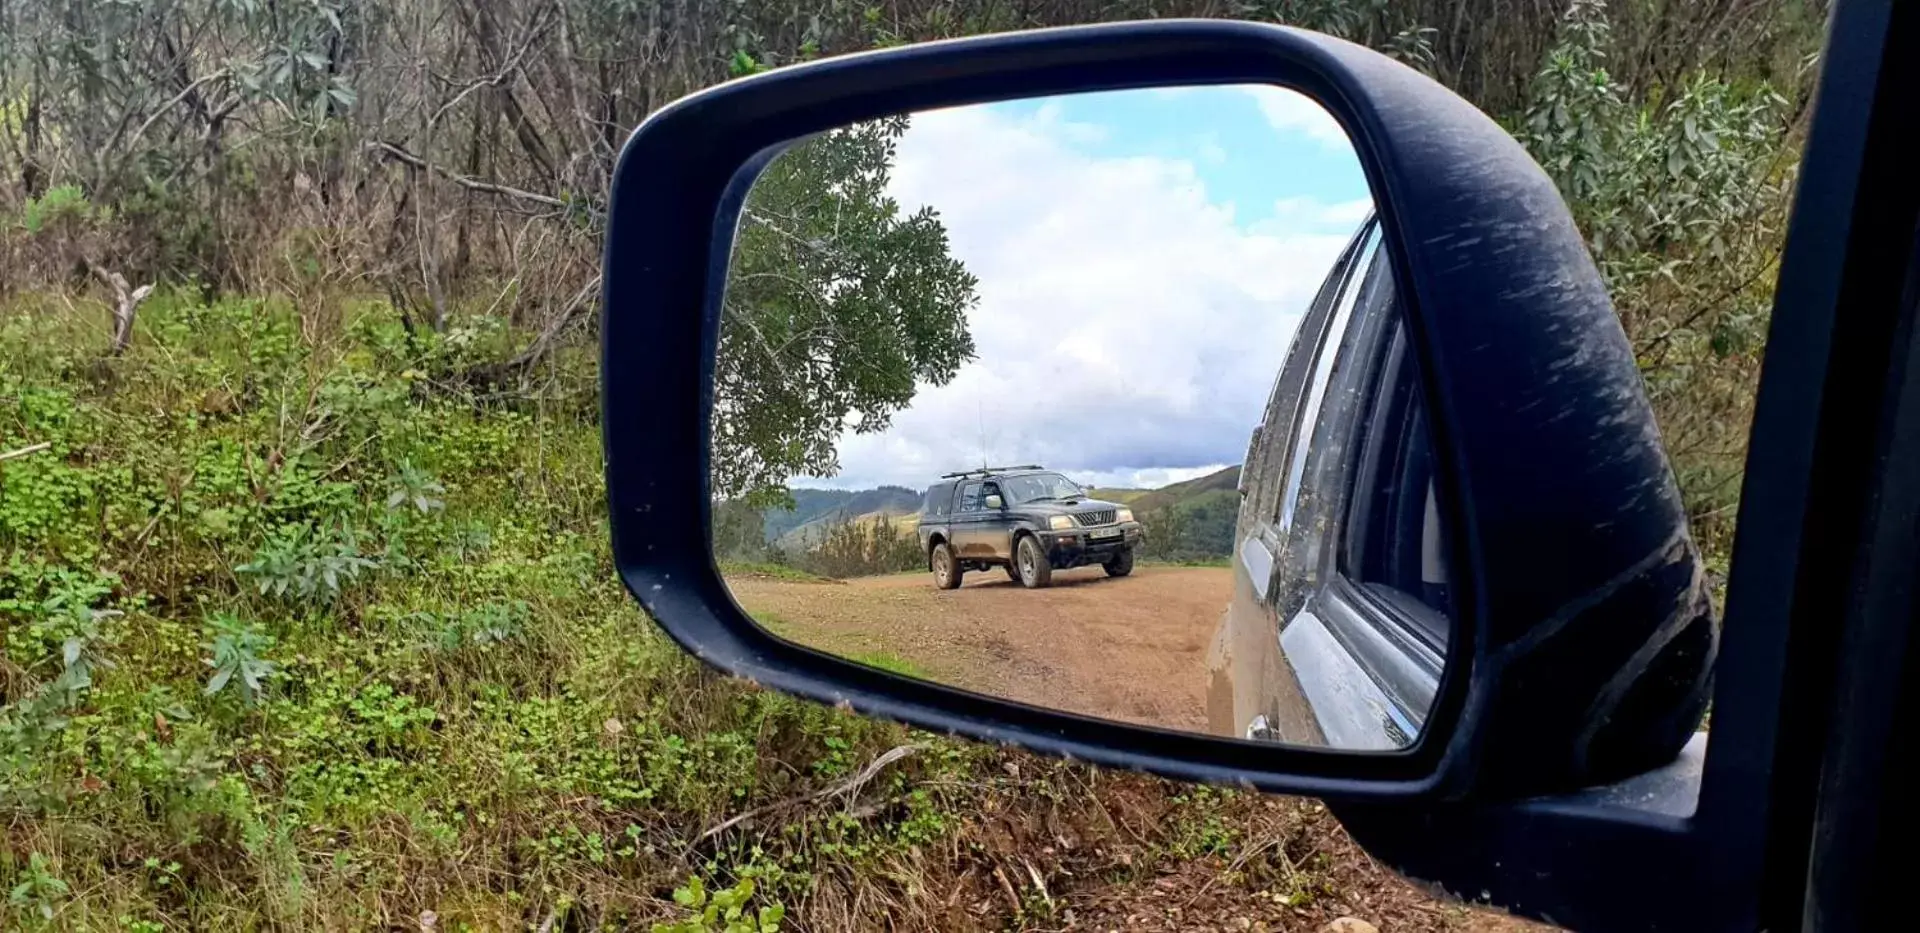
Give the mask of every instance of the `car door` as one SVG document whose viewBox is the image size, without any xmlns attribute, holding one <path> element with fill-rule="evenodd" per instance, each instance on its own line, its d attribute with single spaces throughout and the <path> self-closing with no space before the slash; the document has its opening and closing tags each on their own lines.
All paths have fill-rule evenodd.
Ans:
<svg viewBox="0 0 1920 933">
<path fill-rule="evenodd" d="M 1251 716 L 1242 708 L 1252 736 L 1354 749 L 1400 749 L 1417 735 L 1437 685 L 1447 635 L 1445 566 L 1432 490 L 1430 447 L 1390 274 L 1375 234 L 1365 236 L 1319 333 L 1309 366 L 1295 366 L 1313 344 L 1299 338 L 1271 405 L 1290 406 L 1267 420 L 1287 427 L 1283 454 L 1278 431 L 1255 439 L 1275 444 L 1258 454 L 1241 517 L 1244 534 L 1236 557 L 1236 584 L 1227 624 L 1256 656 L 1272 653 L 1258 664 Z"/>
<path fill-rule="evenodd" d="M 1238 488 L 1242 501 L 1236 524 L 1233 591 L 1208 656 L 1210 675 L 1208 702 L 1209 729 L 1217 734 L 1266 739 L 1285 733 L 1306 744 L 1323 744 L 1290 670 L 1280 656 L 1272 586 L 1282 536 L 1278 520 L 1290 457 L 1296 446 L 1295 425 L 1305 418 L 1311 377 L 1337 310 L 1348 308 L 1358 289 L 1353 282 L 1379 245 L 1373 221 L 1363 224 L 1334 265 L 1295 333 L 1260 422 L 1252 433 Z"/>
<path fill-rule="evenodd" d="M 925 497 L 916 529 L 923 553 L 930 552 L 932 535 L 937 531 L 944 532 L 950 539 L 951 535 L 950 521 L 956 496 L 956 484 L 950 481 L 937 483 L 930 487 Z"/>
<path fill-rule="evenodd" d="M 1437 688 L 1447 637 L 1445 564 L 1433 495 L 1430 445 L 1400 315 L 1393 309 L 1393 281 L 1376 267 L 1363 281 L 1349 330 L 1332 359 L 1325 395 L 1306 458 L 1282 495 L 1286 538 L 1275 569 L 1271 613 L 1279 623 L 1280 648 L 1319 736 L 1331 747 L 1390 751 L 1407 746 L 1419 734 Z"/>
<path fill-rule="evenodd" d="M 999 483 L 987 482 L 983 484 L 981 500 L 982 517 L 977 526 L 979 557 L 986 559 L 1011 560 L 1012 554 L 1013 519 Z M 988 506 L 989 497 L 1001 496 L 999 509 Z"/>
<path fill-rule="evenodd" d="M 980 482 L 968 482 L 961 485 L 952 518 L 951 531 L 954 549 L 959 556 L 966 559 L 974 559 L 982 556 L 982 550 L 988 516 L 984 504 L 984 484 Z"/>
</svg>

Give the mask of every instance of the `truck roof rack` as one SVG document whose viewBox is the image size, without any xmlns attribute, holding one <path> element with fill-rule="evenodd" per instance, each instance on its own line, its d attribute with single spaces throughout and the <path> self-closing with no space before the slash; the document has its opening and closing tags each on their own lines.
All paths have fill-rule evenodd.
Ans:
<svg viewBox="0 0 1920 933">
<path fill-rule="evenodd" d="M 977 476 L 985 476 L 1014 471 L 1046 469 L 1042 466 L 1037 464 L 991 467 L 984 467 L 977 469 L 944 474 L 939 478 L 950 479 L 967 478 Z"/>
</svg>

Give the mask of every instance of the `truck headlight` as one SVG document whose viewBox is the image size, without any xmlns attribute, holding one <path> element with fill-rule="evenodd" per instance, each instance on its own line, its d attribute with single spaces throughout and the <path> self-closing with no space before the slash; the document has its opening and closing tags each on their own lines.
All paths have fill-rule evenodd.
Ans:
<svg viewBox="0 0 1920 933">
<path fill-rule="evenodd" d="M 1122 523 L 1135 521 L 1134 516 L 1130 508 L 1123 507 L 1117 510 L 1117 521 Z"/>
<path fill-rule="evenodd" d="M 1066 515 L 1055 515 L 1050 517 L 1048 522 L 1050 530 L 1070 530 L 1074 527 L 1074 523 L 1071 517 Z"/>
</svg>

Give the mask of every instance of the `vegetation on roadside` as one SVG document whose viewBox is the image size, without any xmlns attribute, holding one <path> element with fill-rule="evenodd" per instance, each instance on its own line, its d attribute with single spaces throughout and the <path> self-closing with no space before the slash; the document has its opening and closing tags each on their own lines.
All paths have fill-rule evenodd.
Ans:
<svg viewBox="0 0 1920 933">
<path fill-rule="evenodd" d="M 390 308 L 375 300 L 356 308 L 339 333 L 303 340 L 296 312 L 282 301 L 202 300 L 174 289 L 152 299 L 126 355 L 96 367 L 86 303 L 15 300 L 0 320 L 0 448 L 47 447 L 0 463 L 0 616 L 6 631 L 0 718 L 0 880 L 8 929 L 174 929 L 415 927 L 568 929 L 720 922 L 736 907 L 759 923 L 823 929 L 1019 916 L 1063 907 L 1079 888 L 1144 877 L 1187 858 L 1193 823 L 1235 827 L 1221 852 L 1240 852 L 1252 813 L 1276 826 L 1298 825 L 1296 810 L 1228 795 L 1199 806 L 1174 802 L 1161 784 L 924 735 L 716 678 L 660 637 L 611 575 L 593 410 L 548 397 L 495 398 L 438 388 L 446 372 L 487 351 L 484 318 L 454 320 L 447 336 L 410 347 Z M 1290 881 L 1321 898 L 1338 887 L 1325 866 Z M 1061 851 L 1050 827 L 1071 826 L 1082 848 Z M 912 674 L 910 662 L 876 654 L 861 661 Z M 901 747 L 910 749 L 869 775 L 870 764 Z"/>
</svg>

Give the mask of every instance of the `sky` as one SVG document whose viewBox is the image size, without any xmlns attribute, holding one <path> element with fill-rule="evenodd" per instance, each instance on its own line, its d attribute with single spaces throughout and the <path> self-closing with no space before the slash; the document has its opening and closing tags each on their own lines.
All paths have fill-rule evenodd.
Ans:
<svg viewBox="0 0 1920 933">
<path fill-rule="evenodd" d="M 923 385 L 882 434 L 844 434 L 838 446 L 841 471 L 833 477 L 793 477 L 794 486 L 859 489 L 888 483 L 922 489 L 941 473 L 973 466 L 1038 463 L 1099 486 L 1152 487 L 1197 476 L 1240 462 L 1298 322 L 1337 254 L 1371 207 L 1367 185 L 1346 135 L 1323 109 L 1297 93 L 1266 86 L 1223 86 L 1110 92 L 997 103 L 915 114 L 900 144 L 889 191 L 907 213 L 931 205 L 947 225 L 952 253 L 978 278 L 978 303 L 968 317 L 978 354 L 945 386 Z"/>
</svg>

